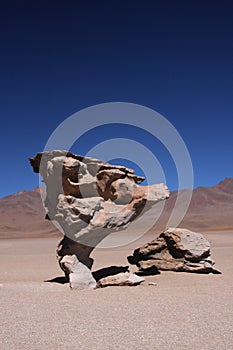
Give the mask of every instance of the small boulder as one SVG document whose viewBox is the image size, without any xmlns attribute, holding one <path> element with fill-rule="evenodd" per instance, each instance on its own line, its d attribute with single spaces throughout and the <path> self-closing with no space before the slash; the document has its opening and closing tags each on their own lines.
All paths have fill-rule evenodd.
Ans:
<svg viewBox="0 0 233 350">
<path fill-rule="evenodd" d="M 141 277 L 134 274 L 130 272 L 122 272 L 117 274 L 108 276 L 101 279 L 97 282 L 97 288 L 101 288 L 109 286 L 133 286 L 138 285 L 143 282 L 144 282 L 144 278 Z"/>
</svg>

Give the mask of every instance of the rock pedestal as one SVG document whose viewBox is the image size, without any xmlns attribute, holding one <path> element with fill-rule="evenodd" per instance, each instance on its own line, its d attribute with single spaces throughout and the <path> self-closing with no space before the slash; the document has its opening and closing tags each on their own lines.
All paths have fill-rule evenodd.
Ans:
<svg viewBox="0 0 233 350">
<path fill-rule="evenodd" d="M 94 289 L 96 286 L 96 282 L 90 270 L 87 266 L 83 264 L 77 259 L 76 255 L 66 255 L 60 260 L 60 264 L 63 268 L 63 269 L 69 277 L 70 285 L 71 289 L 84 288 L 90 288 Z"/>
</svg>

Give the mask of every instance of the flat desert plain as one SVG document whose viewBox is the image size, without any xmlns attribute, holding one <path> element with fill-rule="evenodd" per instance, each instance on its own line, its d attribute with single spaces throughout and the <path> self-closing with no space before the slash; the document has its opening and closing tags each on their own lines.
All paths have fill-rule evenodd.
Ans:
<svg viewBox="0 0 233 350">
<path fill-rule="evenodd" d="M 221 275 L 204 275 L 170 272 L 163 272 L 159 275 L 146 277 L 142 285 L 134 287 L 110 287 L 94 290 L 70 290 L 69 285 L 55 282 L 45 282 L 63 275 L 56 262 L 55 248 L 60 238 L 0 239 L 0 283 L 1 323 L 0 342 L 2 350 L 51 349 L 104 350 L 119 349 L 126 350 L 156 349 L 163 350 L 174 349 L 229 350 L 233 348 L 233 232 L 209 232 L 204 234 L 211 243 L 212 256 L 216 263 L 216 268 L 222 271 Z M 92 255 L 95 260 L 93 271 L 110 266 L 128 266 L 126 257 L 136 248 L 155 237 L 151 234 L 147 234 L 135 242 L 113 249 L 96 249 Z M 147 285 L 153 281 L 158 285 Z"/>
</svg>

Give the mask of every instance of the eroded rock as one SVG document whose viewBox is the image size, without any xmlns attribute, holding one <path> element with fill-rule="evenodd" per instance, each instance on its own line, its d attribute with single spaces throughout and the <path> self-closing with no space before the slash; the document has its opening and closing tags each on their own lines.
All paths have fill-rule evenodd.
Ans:
<svg viewBox="0 0 233 350">
<path fill-rule="evenodd" d="M 133 251 L 133 255 L 128 257 L 128 263 L 138 265 L 140 274 L 149 274 L 156 273 L 161 270 L 182 271 L 186 272 L 207 273 L 221 273 L 213 267 L 214 263 L 210 257 L 210 242 L 201 234 L 190 231 L 186 229 L 178 228 L 170 228 L 162 233 L 154 240 Z"/>
<path fill-rule="evenodd" d="M 91 268 L 93 261 L 90 257 L 92 250 L 110 233 L 120 229 L 125 229 L 133 220 L 139 216 L 141 212 L 150 209 L 152 205 L 169 197 L 169 192 L 167 187 L 163 184 L 159 184 L 148 186 L 138 186 L 145 178 L 135 175 L 133 170 L 122 166 L 115 166 L 93 158 L 87 158 L 65 151 L 56 150 L 49 152 L 39 153 L 33 158 L 29 158 L 34 171 L 41 174 L 46 185 L 46 197 L 44 203 L 47 213 L 46 217 L 57 222 L 64 233 L 64 238 L 59 244 L 57 251 L 58 260 L 61 268 L 67 275 L 75 272 L 67 272 L 67 261 L 62 259 L 65 256 L 76 256 L 79 263 L 85 264 L 88 269 Z M 79 283 L 76 279 L 76 273 L 72 278 L 73 284 Z M 128 284 L 132 278 L 128 276 Z M 75 267 L 77 262 L 73 261 Z"/>
</svg>

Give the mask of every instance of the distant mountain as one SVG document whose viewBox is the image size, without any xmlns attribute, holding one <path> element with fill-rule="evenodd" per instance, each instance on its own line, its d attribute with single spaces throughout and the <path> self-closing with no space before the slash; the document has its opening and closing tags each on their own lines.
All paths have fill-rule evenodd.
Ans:
<svg viewBox="0 0 233 350">
<path fill-rule="evenodd" d="M 39 187 L 31 191 L 23 191 L 0 199 L 0 238 L 33 237 L 47 237 L 61 234 L 52 223 L 45 219 L 45 211 L 42 204 Z M 186 214 L 179 226 L 188 228 L 192 230 L 200 231 L 225 230 L 233 230 L 233 178 L 228 178 L 213 187 L 199 187 L 193 190 L 191 202 Z M 170 197 L 166 202 L 161 216 L 151 231 L 162 231 L 167 225 L 168 220 L 176 201 L 178 192 L 176 191 L 171 193 Z M 176 207 L 177 212 L 182 209 L 182 199 L 185 199 L 191 190 L 183 190 L 179 193 L 181 200 Z"/>
<path fill-rule="evenodd" d="M 179 225 L 179 226 L 199 231 L 224 230 L 233 230 L 233 178 L 227 178 L 213 187 L 198 187 L 192 191 L 192 198 L 185 216 Z M 176 191 L 171 193 L 170 198 L 166 201 L 162 215 L 156 224 L 154 228 L 162 229 L 166 225 L 176 201 L 178 192 Z M 181 211 L 182 203 L 190 193 L 190 190 L 182 190 L 180 193 L 181 201 L 176 207 L 177 212 Z"/>
<path fill-rule="evenodd" d="M 37 188 L 31 191 L 25 190 L 12 195 L 7 196 L 1 199 L 0 200 L 0 238 L 32 237 L 50 236 L 59 234 L 59 232 L 52 223 L 45 219 L 45 210 L 42 203 L 40 194 L 40 190 L 41 189 Z"/>
</svg>

